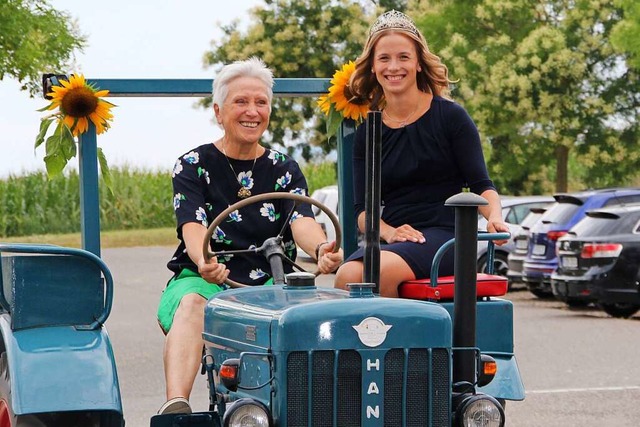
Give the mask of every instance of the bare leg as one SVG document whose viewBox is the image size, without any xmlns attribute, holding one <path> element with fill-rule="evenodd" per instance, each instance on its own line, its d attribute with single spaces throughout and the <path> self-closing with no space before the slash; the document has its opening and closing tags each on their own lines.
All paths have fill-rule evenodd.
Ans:
<svg viewBox="0 0 640 427">
<path fill-rule="evenodd" d="M 397 287 L 402 282 L 415 279 L 414 273 L 405 261 L 398 255 L 392 252 L 385 251 L 381 251 L 380 256 L 380 295 L 387 297 L 398 297 L 398 292 Z M 363 278 L 364 265 L 362 261 L 351 261 L 342 265 L 337 272 L 334 287 L 341 289 L 348 290 L 346 285 L 349 283 L 358 283 L 362 282 Z"/>
<path fill-rule="evenodd" d="M 204 326 L 204 308 L 207 301 L 198 294 L 188 294 L 183 297 L 175 314 L 172 326 L 166 337 L 164 351 L 164 364 L 167 400 L 177 397 L 189 398 L 199 367 L 200 369 L 203 344 L 202 333 Z"/>
<path fill-rule="evenodd" d="M 352 283 L 361 283 L 363 279 L 364 266 L 362 261 L 351 261 L 344 264 L 340 267 L 336 273 L 336 279 L 335 277 L 334 287 L 340 289 L 347 290 L 347 284 Z"/>
<path fill-rule="evenodd" d="M 380 260 L 380 296 L 389 297 L 398 297 L 398 287 L 402 282 L 415 279 L 415 275 L 407 263 L 398 255 L 392 252 L 385 251 L 381 251 Z"/>
</svg>

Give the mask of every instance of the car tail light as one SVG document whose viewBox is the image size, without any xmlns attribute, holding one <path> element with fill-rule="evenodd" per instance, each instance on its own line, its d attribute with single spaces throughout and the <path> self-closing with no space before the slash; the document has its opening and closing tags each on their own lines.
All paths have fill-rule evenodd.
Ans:
<svg viewBox="0 0 640 427">
<path fill-rule="evenodd" d="M 618 243 L 586 243 L 583 247 L 581 254 L 581 258 L 613 258 L 618 257 L 622 250 L 623 245 Z"/>
<path fill-rule="evenodd" d="M 547 236 L 550 241 L 555 241 L 561 237 L 567 234 L 567 231 L 563 230 L 559 231 L 551 231 L 547 232 Z"/>
</svg>

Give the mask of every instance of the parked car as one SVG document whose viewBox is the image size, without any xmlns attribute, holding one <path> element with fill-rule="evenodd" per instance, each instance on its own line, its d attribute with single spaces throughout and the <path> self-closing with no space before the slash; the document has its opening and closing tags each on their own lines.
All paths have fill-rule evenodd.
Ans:
<svg viewBox="0 0 640 427">
<path fill-rule="evenodd" d="M 518 235 L 521 229 L 522 223 L 532 208 L 544 207 L 554 202 L 554 198 L 550 196 L 501 196 L 503 218 L 509 227 L 512 238 L 505 245 L 499 246 L 495 246 L 494 269 L 494 274 L 507 276 L 508 269 L 508 256 L 515 248 L 514 236 Z M 477 272 L 485 272 L 487 268 L 487 252 L 488 244 L 486 241 L 478 242 L 478 253 Z M 478 231 L 486 231 L 487 220 L 480 214 L 478 216 Z"/>
<path fill-rule="evenodd" d="M 530 292 L 539 297 L 549 297 L 553 295 L 551 288 L 551 275 L 557 266 L 557 259 L 555 247 L 556 241 L 567 233 L 579 220 L 583 218 L 588 210 L 611 206 L 630 204 L 640 202 L 640 189 L 634 188 L 611 188 L 607 189 L 591 190 L 568 194 L 564 193 L 554 195 L 556 202 L 543 215 L 531 230 L 527 253 L 523 266 L 522 278 Z"/>
<path fill-rule="evenodd" d="M 547 209 L 547 207 L 536 207 L 530 209 L 530 212 L 520 224 L 520 231 L 515 234 L 512 238 L 514 247 L 508 256 L 508 270 L 506 274 L 509 282 L 509 288 L 516 284 L 523 284 L 522 275 L 523 264 L 526 257 L 529 238 L 531 228 L 537 223 Z"/>
<path fill-rule="evenodd" d="M 582 305 L 595 301 L 609 314 L 615 317 L 628 317 L 636 313 L 640 308 L 640 205 L 634 205 L 593 210 L 586 213 L 586 217 L 572 227 L 566 235 L 558 240 L 557 245 L 559 264 L 551 279 L 553 294 L 559 299 L 571 306 Z"/>
</svg>

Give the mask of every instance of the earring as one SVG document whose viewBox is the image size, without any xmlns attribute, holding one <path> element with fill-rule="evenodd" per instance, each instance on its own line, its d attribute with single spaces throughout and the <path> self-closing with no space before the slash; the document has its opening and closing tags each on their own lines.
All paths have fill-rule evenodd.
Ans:
<svg viewBox="0 0 640 427">
<path fill-rule="evenodd" d="M 371 72 L 371 73 L 375 73 L 374 69 L 372 67 Z"/>
</svg>

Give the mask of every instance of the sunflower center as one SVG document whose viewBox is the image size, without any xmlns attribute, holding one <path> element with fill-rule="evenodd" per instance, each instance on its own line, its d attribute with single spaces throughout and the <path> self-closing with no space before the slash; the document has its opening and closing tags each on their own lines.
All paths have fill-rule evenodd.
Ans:
<svg viewBox="0 0 640 427">
<path fill-rule="evenodd" d="M 84 87 L 70 89 L 64 96 L 61 102 L 60 107 L 61 111 L 68 116 L 76 118 L 85 117 L 92 113 L 96 110 L 98 103 L 98 99 L 90 88 Z"/>
<path fill-rule="evenodd" d="M 355 96 L 351 90 L 349 85 L 345 85 L 344 90 L 343 89 L 344 96 L 348 101 L 349 102 L 356 105 L 365 105 L 367 101 L 359 97 Z"/>
</svg>

